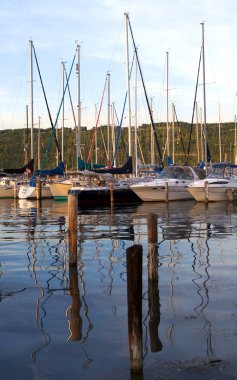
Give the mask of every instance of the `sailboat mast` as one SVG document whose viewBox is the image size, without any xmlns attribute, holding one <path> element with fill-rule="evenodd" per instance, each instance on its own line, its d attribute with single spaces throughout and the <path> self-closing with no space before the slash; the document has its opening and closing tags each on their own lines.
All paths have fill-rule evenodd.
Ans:
<svg viewBox="0 0 237 380">
<path fill-rule="evenodd" d="M 134 142 L 135 154 L 135 175 L 137 178 L 138 174 L 138 157 L 137 140 L 138 139 L 137 132 L 137 127 L 138 129 L 137 120 L 137 92 L 138 70 L 138 63 L 136 58 L 135 65 L 135 101 L 134 105 L 135 111 L 135 115 L 134 126 L 135 134 L 134 138 L 135 138 Z"/>
<path fill-rule="evenodd" d="M 107 156 L 108 166 L 110 163 L 110 110 L 111 112 L 110 107 L 110 74 L 108 71 L 107 76 L 107 91 L 108 89 L 107 98 Z"/>
<path fill-rule="evenodd" d="M 65 115 L 64 98 L 64 89 L 65 85 L 64 81 L 65 75 L 65 62 L 62 62 L 62 91 L 63 95 L 62 110 L 62 137 L 61 135 L 62 141 L 62 161 L 64 161 L 64 125 Z"/>
<path fill-rule="evenodd" d="M 175 107 L 173 102 L 172 105 L 172 162 L 174 165 L 175 161 L 175 130 L 174 132 L 175 124 Z"/>
<path fill-rule="evenodd" d="M 128 136 L 129 152 L 129 156 L 132 156 L 131 136 L 131 104 L 130 91 L 130 87 L 129 60 L 129 53 L 128 34 L 128 13 L 125 13 L 125 27 L 126 47 L 126 64 L 127 84 L 127 90 L 128 110 Z"/>
<path fill-rule="evenodd" d="M 33 102 L 33 41 L 31 40 L 29 41 L 30 45 L 30 95 L 31 113 L 31 159 L 34 159 L 34 130 L 33 132 L 34 125 L 34 121 Z"/>
<path fill-rule="evenodd" d="M 39 119 L 38 128 L 38 170 L 42 169 L 41 168 L 41 156 L 40 152 L 41 154 L 40 149 L 41 142 L 40 139 L 41 141 L 40 136 L 40 130 L 41 118 L 39 115 L 38 121 Z"/>
<path fill-rule="evenodd" d="M 219 157 L 221 163 L 222 160 L 222 150 L 221 135 L 221 125 L 220 110 L 220 104 L 218 105 L 219 115 Z"/>
<path fill-rule="evenodd" d="M 152 126 L 152 123 L 151 125 L 151 146 L 150 144 L 151 150 L 151 165 L 154 165 L 155 164 L 155 160 L 154 143 L 154 134 Z M 153 114 L 153 99 L 151 96 L 150 101 L 151 114 Z"/>
<path fill-rule="evenodd" d="M 98 164 L 98 151 L 99 147 L 98 149 L 97 133 L 95 135 L 95 163 Z M 97 125 L 98 113 L 97 109 L 97 105 L 95 103 L 95 126 Z"/>
<path fill-rule="evenodd" d="M 166 110 L 167 116 L 166 120 L 167 134 L 167 159 L 168 159 L 170 155 L 169 144 L 169 52 L 166 52 L 167 62 L 167 84 L 166 88 L 167 92 L 166 101 L 167 99 L 166 106 Z"/>
<path fill-rule="evenodd" d="M 28 130 L 29 123 L 28 120 L 28 105 L 26 105 L 26 134 L 25 149 L 25 165 L 29 160 L 29 147 Z"/>
<path fill-rule="evenodd" d="M 236 147 L 237 141 L 237 135 L 236 120 L 236 114 L 234 120 L 234 125 L 235 129 L 234 127 L 235 135 L 235 144 L 234 142 L 235 146 L 234 153 L 235 154 L 234 157 L 234 163 L 236 166 L 237 162 L 237 145 Z"/>
<path fill-rule="evenodd" d="M 200 135 L 199 130 L 199 126 L 198 109 L 198 105 L 196 101 L 195 103 L 196 119 L 196 139 L 197 155 L 197 162 L 201 161 L 200 160 L 200 152 L 199 135 Z M 202 134 L 201 135 L 202 137 Z M 201 139 L 202 141 L 202 138 Z"/>
<path fill-rule="evenodd" d="M 163 162 L 163 160 L 160 146 L 158 140 L 157 134 L 154 123 L 150 105 L 146 90 L 144 79 L 142 74 L 141 67 L 138 57 L 137 49 L 135 43 L 134 37 L 132 31 L 131 25 L 127 14 L 127 18 L 129 25 L 131 36 L 134 48 L 138 66 L 142 83 L 146 100 L 147 105 L 151 122 L 154 134 L 155 142 L 157 147 L 159 158 L 160 163 L 160 167 L 163 168 L 164 167 Z"/>
<path fill-rule="evenodd" d="M 205 163 L 206 169 L 207 171 L 207 140 L 206 121 L 206 90 L 205 71 L 205 58 L 204 39 L 204 22 L 201 23 L 202 29 L 202 54 L 203 72 L 203 106 L 204 104 L 203 113 L 203 123 L 204 141 L 204 145 L 205 159 Z"/>
<path fill-rule="evenodd" d="M 77 85 L 78 83 L 78 106 L 77 104 L 78 110 L 78 117 L 77 136 L 77 145 L 76 143 L 77 149 L 77 170 L 79 170 L 79 162 L 78 164 L 79 159 L 81 156 L 80 147 L 81 149 L 81 111 L 80 92 L 80 46 L 78 43 L 77 48 L 77 58 L 78 60 L 76 68 L 77 76 L 78 80 Z"/>
</svg>

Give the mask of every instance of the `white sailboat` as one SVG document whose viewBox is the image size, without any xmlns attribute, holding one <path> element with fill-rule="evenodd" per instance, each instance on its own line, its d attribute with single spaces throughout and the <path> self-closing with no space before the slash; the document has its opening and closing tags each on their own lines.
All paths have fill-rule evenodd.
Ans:
<svg viewBox="0 0 237 380">
<path fill-rule="evenodd" d="M 195 181 L 188 186 L 188 190 L 195 200 L 201 202 L 209 202 L 220 201 L 233 200 L 233 195 L 237 188 L 237 166 L 229 163 L 220 163 L 212 165 L 211 171 L 204 180 Z M 203 85 L 204 107 L 204 138 L 205 156 L 206 172 L 207 170 L 207 151 L 206 128 L 206 106 L 205 83 L 205 71 L 204 48 L 204 23 L 202 23 L 202 47 L 203 69 Z"/>
<path fill-rule="evenodd" d="M 30 40 L 30 92 L 31 114 L 31 158 L 33 161 L 34 153 L 34 116 L 33 103 L 34 105 L 33 98 L 33 41 Z M 18 195 L 17 193 L 18 198 L 22 199 L 37 198 L 36 189 L 36 179 L 33 177 L 31 181 L 27 181 L 27 182 L 19 186 L 18 191 Z M 49 186 L 44 182 L 43 184 L 42 182 L 41 198 L 45 198 L 52 197 L 52 194 Z M 40 123 L 39 126 L 40 128 Z"/>
<path fill-rule="evenodd" d="M 53 198 L 60 200 L 61 199 L 67 199 L 68 195 L 68 191 L 74 186 L 80 185 L 81 183 L 78 175 L 72 175 L 68 178 L 63 178 L 58 180 L 54 180 L 49 183 L 50 188 Z M 77 129 L 76 154 L 77 167 L 77 171 L 79 170 L 78 163 L 79 159 L 81 155 L 80 153 L 81 137 L 81 113 L 80 90 L 80 46 L 81 45 L 77 44 L 77 62 L 76 69 L 78 80 L 78 111 L 77 124 L 78 122 Z"/>
<path fill-rule="evenodd" d="M 19 186 L 18 193 L 18 198 L 21 199 L 36 199 L 37 197 L 37 189 L 36 185 L 37 181 L 36 177 L 32 177 L 32 179 L 28 182 Z M 40 183 L 40 187 L 41 193 L 40 198 L 51 198 L 53 197 L 52 194 L 49 184 L 45 181 L 41 181 Z"/>
</svg>

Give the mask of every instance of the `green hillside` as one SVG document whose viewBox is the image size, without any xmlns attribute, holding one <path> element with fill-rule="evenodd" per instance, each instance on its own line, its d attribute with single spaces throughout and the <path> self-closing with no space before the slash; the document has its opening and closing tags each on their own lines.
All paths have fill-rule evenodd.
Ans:
<svg viewBox="0 0 237 380">
<path fill-rule="evenodd" d="M 30 151 L 30 131 L 27 138 L 27 129 L 21 129 L 9 130 L 0 130 L 0 168 L 6 168 L 21 167 L 27 160 L 26 148 L 28 139 L 28 150 Z M 39 139 L 38 130 L 34 129 L 34 146 L 35 168 L 38 168 L 38 158 L 45 168 L 52 168 L 56 166 L 57 158 L 57 153 L 56 146 L 51 129 L 46 129 L 40 131 L 40 150 L 38 150 L 38 143 Z M 176 163 L 185 163 L 184 148 L 187 152 L 190 133 L 190 124 L 181 122 L 175 125 L 173 131 L 171 125 L 169 134 L 170 142 L 170 154 L 171 156 L 174 148 Z M 235 128 L 234 123 L 225 123 L 221 125 L 221 150 L 222 160 L 227 159 L 234 162 L 235 134 Z M 67 170 L 76 170 L 76 131 L 69 128 L 64 128 L 64 160 Z M 151 163 L 151 125 L 143 125 L 138 128 L 138 156 L 141 162 L 147 164 Z M 208 142 L 212 158 L 212 162 L 218 162 L 220 157 L 219 140 L 219 124 L 207 124 L 207 130 Z M 189 163 L 196 165 L 198 158 L 198 149 L 200 160 L 203 154 L 201 139 L 200 127 L 193 126 L 191 137 Z M 98 163 L 105 163 L 106 159 L 105 146 L 107 150 L 107 126 L 101 126 L 97 132 L 97 151 Z M 127 159 L 128 153 L 128 128 L 122 128 L 117 151 L 117 165 L 123 165 Z M 91 142 L 93 138 L 94 129 L 89 129 L 83 127 L 81 131 L 81 150 L 83 159 L 87 160 Z M 163 155 L 167 134 L 166 127 L 166 123 L 161 123 L 155 125 L 160 147 Z M 62 149 L 61 142 L 62 137 L 60 128 L 57 133 L 60 150 Z M 154 144 L 155 163 L 159 163 L 156 144 Z M 91 160 L 95 163 L 95 150 L 94 145 L 91 151 Z M 132 138 L 134 142 L 135 131 L 132 127 Z M 110 157 L 112 157 L 112 142 L 110 144 Z M 112 133 L 110 129 L 109 135 L 112 141 Z M 163 157 L 166 163 L 166 150 Z M 53 142 L 49 146 L 49 140 Z M 115 137 L 117 132 L 115 127 Z M 28 158 L 30 158 L 30 153 L 28 153 Z"/>
</svg>

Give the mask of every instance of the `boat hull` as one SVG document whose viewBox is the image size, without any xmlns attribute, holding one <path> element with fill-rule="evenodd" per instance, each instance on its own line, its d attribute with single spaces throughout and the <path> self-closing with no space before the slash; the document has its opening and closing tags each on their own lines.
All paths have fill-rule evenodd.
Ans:
<svg viewBox="0 0 237 380">
<path fill-rule="evenodd" d="M 50 187 L 52 194 L 52 196 L 56 199 L 67 199 L 68 197 L 68 192 L 71 188 L 72 187 L 72 183 L 66 183 L 60 182 L 62 183 L 50 183 Z"/>
<path fill-rule="evenodd" d="M 220 180 L 221 181 L 216 180 L 214 184 L 214 182 L 206 182 L 208 181 L 198 184 L 192 184 L 192 185 L 188 187 L 188 190 L 195 200 L 199 202 L 211 202 L 226 201 L 230 200 L 230 196 L 227 194 L 230 194 L 229 189 L 237 190 L 237 181 L 232 180 L 228 181 Z"/>
<path fill-rule="evenodd" d="M 7 198 L 14 198 L 15 194 L 14 188 L 13 186 L 11 187 L 6 187 L 2 186 L 4 187 L 0 187 L 0 199 Z"/>
<path fill-rule="evenodd" d="M 152 183 L 147 184 L 145 183 L 140 185 L 138 184 L 130 186 L 133 192 L 143 201 L 155 201 L 153 202 L 162 201 L 166 201 L 189 200 L 194 198 L 192 196 L 187 189 L 187 185 L 182 183 L 178 182 L 175 184 L 164 183 L 160 184 Z"/>
<path fill-rule="evenodd" d="M 99 188 L 87 188 L 89 189 L 83 188 L 72 188 L 69 192 L 69 194 L 77 194 L 78 200 L 78 205 L 95 205 L 108 204 L 112 202 L 117 203 L 121 203 L 125 204 L 141 202 L 141 199 L 129 188 L 123 188 L 115 189 L 111 190 L 110 188 L 106 187 Z"/>
<path fill-rule="evenodd" d="M 205 188 L 199 187 L 201 188 L 196 187 L 192 187 L 188 189 L 190 193 L 196 201 L 201 202 L 206 202 L 206 201 L 210 202 L 225 201 L 229 200 L 228 194 L 227 192 L 227 188 L 223 188 L 211 187 L 208 188 L 208 192 L 205 191 Z"/>
<path fill-rule="evenodd" d="M 21 185 L 18 192 L 18 198 L 21 199 L 35 199 L 37 198 L 37 194 L 36 187 L 34 187 L 27 185 Z M 42 186 L 41 191 L 41 198 L 52 198 L 53 196 L 51 190 L 49 186 Z"/>
</svg>

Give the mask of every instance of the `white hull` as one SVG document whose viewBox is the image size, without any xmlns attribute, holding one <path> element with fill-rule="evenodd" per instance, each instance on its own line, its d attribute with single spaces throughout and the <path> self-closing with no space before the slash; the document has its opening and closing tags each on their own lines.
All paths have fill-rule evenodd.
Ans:
<svg viewBox="0 0 237 380">
<path fill-rule="evenodd" d="M 229 200 L 228 191 L 229 193 L 228 189 L 236 189 L 237 191 L 237 181 L 235 180 L 221 180 L 215 179 L 217 180 L 211 180 L 207 181 L 207 180 L 195 182 L 188 187 L 188 190 L 195 200 L 199 202 L 208 202 L 227 201 Z"/>
<path fill-rule="evenodd" d="M 188 183 L 182 183 L 182 181 L 170 180 L 166 185 L 164 181 L 159 184 L 155 181 L 141 184 L 132 185 L 131 188 L 143 201 L 167 201 L 184 200 L 193 199 L 192 195 L 191 195 L 187 189 Z"/>
<path fill-rule="evenodd" d="M 188 187 L 193 181 L 198 179 L 198 176 L 194 170 L 189 166 L 176 165 L 172 166 L 169 166 L 163 169 L 156 179 L 148 181 L 144 181 L 129 186 L 142 201 L 164 201 L 166 202 L 171 201 L 188 200 L 193 199 L 192 195 L 188 192 Z"/>
<path fill-rule="evenodd" d="M 36 199 L 37 197 L 36 187 L 34 187 L 27 185 L 21 185 L 18 192 L 18 198 L 21 199 Z M 42 186 L 41 191 L 41 198 L 53 198 L 52 193 L 50 188 L 47 184 L 46 186 Z"/>
</svg>

